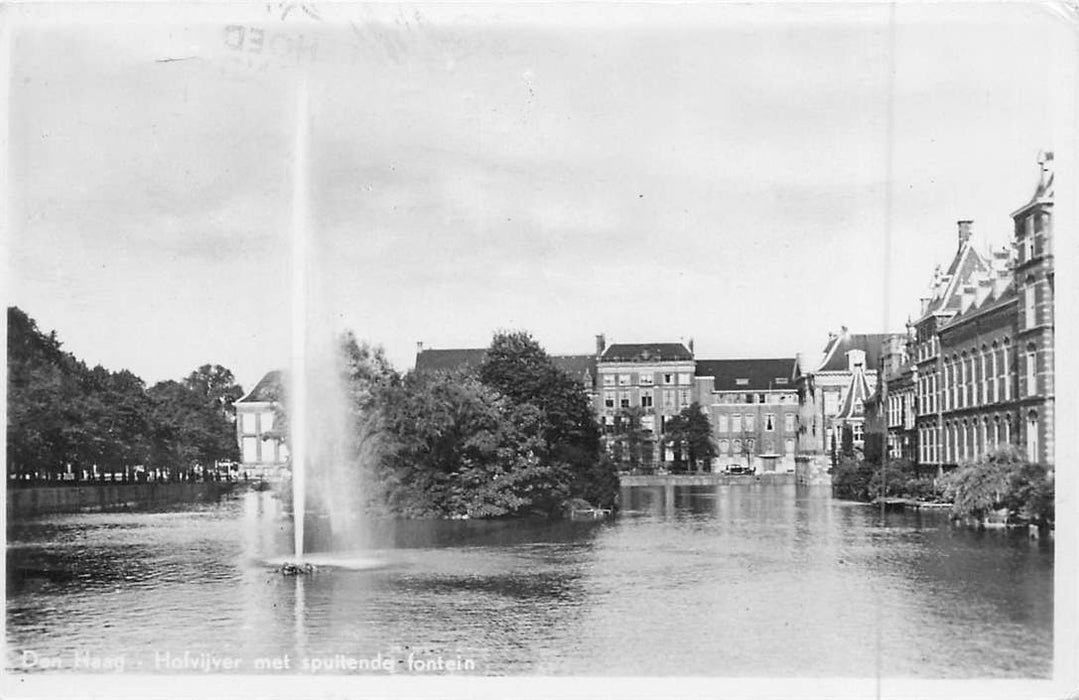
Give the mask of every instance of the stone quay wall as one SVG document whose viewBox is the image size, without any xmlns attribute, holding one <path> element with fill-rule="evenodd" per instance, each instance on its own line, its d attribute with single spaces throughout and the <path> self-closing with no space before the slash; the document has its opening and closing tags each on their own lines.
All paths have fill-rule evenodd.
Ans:
<svg viewBox="0 0 1079 700">
<path fill-rule="evenodd" d="M 173 503 L 213 501 L 230 492 L 241 484 L 227 481 L 215 482 L 198 482 L 74 485 L 30 487 L 8 487 L 6 493 L 8 521 L 13 521 L 48 514 L 139 509 Z"/>
</svg>

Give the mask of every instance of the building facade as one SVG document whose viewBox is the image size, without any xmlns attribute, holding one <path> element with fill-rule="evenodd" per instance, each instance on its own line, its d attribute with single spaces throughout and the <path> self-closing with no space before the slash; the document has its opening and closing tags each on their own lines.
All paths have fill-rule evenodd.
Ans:
<svg viewBox="0 0 1079 700">
<path fill-rule="evenodd" d="M 1044 154 L 1039 161 L 1043 171 L 1032 199 L 1011 214 L 1014 230 L 1012 246 L 983 256 L 974 249 L 969 221 L 959 221 L 959 248 L 946 273 L 936 275 L 931 295 L 923 300 L 923 314 L 914 325 L 917 450 L 918 464 L 939 471 L 982 457 L 1004 444 L 1020 446 L 1029 461 L 1054 464 L 1055 377 L 1054 366 L 1054 275 L 1052 223 L 1053 187 L 1052 154 Z"/>
<path fill-rule="evenodd" d="M 271 371 L 264 376 L 252 390 L 235 402 L 237 439 L 241 456 L 240 470 L 250 476 L 273 477 L 288 464 L 288 446 L 274 434 L 275 410 L 282 395 L 283 371 Z"/>
</svg>

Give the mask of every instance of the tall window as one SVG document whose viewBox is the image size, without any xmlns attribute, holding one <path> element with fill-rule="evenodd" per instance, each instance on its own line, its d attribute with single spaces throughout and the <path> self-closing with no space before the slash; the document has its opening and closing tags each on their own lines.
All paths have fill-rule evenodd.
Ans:
<svg viewBox="0 0 1079 700">
<path fill-rule="evenodd" d="M 957 368 L 958 372 L 956 390 L 956 397 L 955 408 L 962 408 L 965 403 L 965 380 L 966 368 L 965 357 L 961 357 L 957 363 Z"/>
<path fill-rule="evenodd" d="M 789 455 L 794 453 L 795 449 L 794 446 L 795 442 L 793 438 L 787 438 L 785 441 L 785 454 Z"/>
<path fill-rule="evenodd" d="M 625 391 L 621 391 L 619 394 L 619 404 L 620 408 L 630 408 L 630 397 L 629 392 Z"/>
<path fill-rule="evenodd" d="M 718 419 L 717 432 L 725 433 L 729 432 L 729 419 L 728 415 L 722 413 L 718 415 Z"/>
<path fill-rule="evenodd" d="M 1025 363 L 1026 395 L 1031 396 L 1036 394 L 1038 389 L 1037 384 L 1037 375 L 1036 352 L 1032 346 L 1027 349 Z"/>
<path fill-rule="evenodd" d="M 615 392 L 610 391 L 606 391 L 604 394 L 604 403 L 605 407 L 613 409 L 615 406 Z"/>
<path fill-rule="evenodd" d="M 728 455 L 730 450 L 730 442 L 726 439 L 720 439 L 719 442 L 719 453 L 722 455 Z"/>
<path fill-rule="evenodd" d="M 755 429 L 755 416 L 752 414 L 745 414 L 744 419 L 745 430 L 748 432 L 753 432 Z"/>
<path fill-rule="evenodd" d="M 673 390 L 664 390 L 663 393 L 664 408 L 674 408 L 675 396 Z"/>
<path fill-rule="evenodd" d="M 1000 400 L 999 392 L 998 369 L 998 350 L 994 342 L 990 352 L 991 361 L 990 370 L 990 381 L 991 401 L 996 402 Z"/>
<path fill-rule="evenodd" d="M 692 382 L 692 374 L 688 373 L 680 373 L 678 376 L 678 383 L 684 385 L 690 385 Z"/>
<path fill-rule="evenodd" d="M 1026 328 L 1031 328 L 1037 325 L 1036 291 L 1033 285 L 1033 278 L 1028 278 L 1027 283 L 1029 285 L 1024 288 L 1024 315 Z"/>
<path fill-rule="evenodd" d="M 649 408 L 653 407 L 653 391 L 649 389 L 642 389 L 640 392 L 641 406 L 645 408 Z"/>
<path fill-rule="evenodd" d="M 731 417 L 731 431 L 735 433 L 742 432 L 742 418 L 741 414 L 733 414 Z"/>
<path fill-rule="evenodd" d="M 789 433 L 794 431 L 794 425 L 795 415 L 792 413 L 786 413 L 784 416 L 784 430 Z"/>
<path fill-rule="evenodd" d="M 690 405 L 690 390 L 679 390 L 679 406 L 683 408 Z"/>
<path fill-rule="evenodd" d="M 1002 391 L 1005 401 L 1011 400 L 1012 396 L 1011 388 L 1012 384 L 1008 352 L 1009 348 L 1009 343 L 1006 337 L 1002 346 L 1001 379 L 1003 386 Z"/>
<path fill-rule="evenodd" d="M 1033 462 L 1039 461 L 1039 440 L 1037 414 L 1032 411 L 1028 416 L 1026 429 L 1027 457 L 1028 461 Z"/>
<path fill-rule="evenodd" d="M 771 413 L 767 413 L 765 416 L 765 431 L 774 431 L 774 426 L 775 414 Z"/>
<path fill-rule="evenodd" d="M 981 397 L 981 403 L 987 403 L 990 401 L 989 384 L 988 348 L 984 345 L 979 355 L 980 365 L 980 374 L 982 382 Z"/>
</svg>

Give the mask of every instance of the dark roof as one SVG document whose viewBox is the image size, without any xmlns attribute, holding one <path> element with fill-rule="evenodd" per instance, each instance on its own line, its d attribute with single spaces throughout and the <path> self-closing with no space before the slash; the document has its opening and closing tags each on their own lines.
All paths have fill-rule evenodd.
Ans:
<svg viewBox="0 0 1079 700">
<path fill-rule="evenodd" d="M 991 293 L 979 304 L 973 304 L 965 311 L 957 314 L 950 319 L 942 326 L 940 330 L 950 329 L 960 325 L 972 316 L 988 312 L 996 308 L 1001 307 L 1017 299 L 1017 292 L 1015 287 L 1014 280 L 1010 280 L 1007 286 L 998 294 Z"/>
<path fill-rule="evenodd" d="M 852 350 L 862 350 L 866 357 L 865 363 L 868 368 L 879 368 L 883 342 L 892 335 L 884 333 L 872 334 L 851 334 L 844 329 L 841 333 L 831 337 L 824 350 L 824 357 L 816 372 L 837 371 L 848 371 L 847 353 Z"/>
<path fill-rule="evenodd" d="M 470 348 L 468 349 L 449 349 L 445 350 L 427 349 L 418 352 L 416 360 L 416 371 L 455 371 L 463 369 L 478 369 L 485 359 L 487 350 L 483 348 Z M 553 364 L 574 378 L 583 381 L 594 377 L 596 360 L 593 355 L 557 355 L 549 357 Z"/>
<path fill-rule="evenodd" d="M 745 359 L 701 360 L 697 361 L 695 374 L 699 377 L 715 377 L 715 391 L 753 391 L 773 389 L 794 388 L 793 377 L 795 358 L 774 358 L 772 359 Z M 740 379 L 749 381 L 739 384 Z"/>
<path fill-rule="evenodd" d="M 587 379 L 594 378 L 596 374 L 596 359 L 594 355 L 559 355 L 550 357 L 554 365 L 568 374 L 572 377 L 583 381 Z"/>
<path fill-rule="evenodd" d="M 415 369 L 420 372 L 427 371 L 455 371 L 459 369 L 474 369 L 479 367 L 483 362 L 486 355 L 486 348 L 476 349 L 424 349 L 417 353 Z"/>
<path fill-rule="evenodd" d="M 279 400 L 284 377 L 284 372 L 280 370 L 274 370 L 269 372 L 257 383 L 253 389 L 235 403 L 260 402 L 271 402 Z"/>
<path fill-rule="evenodd" d="M 642 344 L 613 344 L 607 347 L 600 357 L 600 362 L 631 362 L 688 361 L 693 360 L 693 354 L 681 343 L 646 343 Z"/>
</svg>

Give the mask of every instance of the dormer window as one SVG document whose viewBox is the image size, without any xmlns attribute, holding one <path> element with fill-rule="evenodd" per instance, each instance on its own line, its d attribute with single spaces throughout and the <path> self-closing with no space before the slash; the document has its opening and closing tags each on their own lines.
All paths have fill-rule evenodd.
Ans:
<svg viewBox="0 0 1079 700">
<path fill-rule="evenodd" d="M 748 386 L 749 382 L 749 378 L 736 378 L 735 382 L 737 387 L 738 386 Z"/>
</svg>

